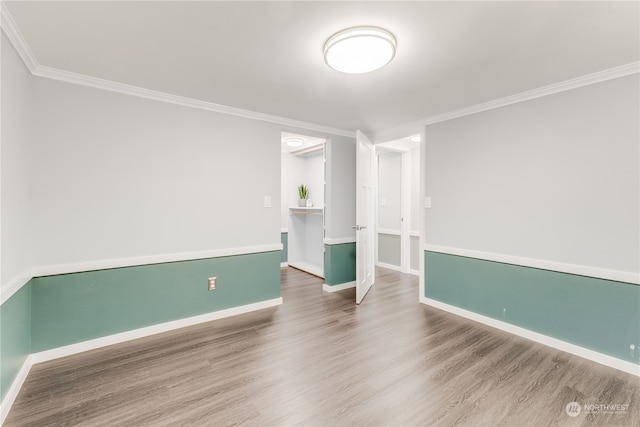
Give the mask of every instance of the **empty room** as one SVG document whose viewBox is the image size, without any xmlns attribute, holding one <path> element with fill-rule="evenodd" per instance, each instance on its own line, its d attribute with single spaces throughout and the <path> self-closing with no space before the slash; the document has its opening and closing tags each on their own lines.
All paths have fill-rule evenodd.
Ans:
<svg viewBox="0 0 640 427">
<path fill-rule="evenodd" d="M 435 426 L 640 425 L 640 2 L 636 1 L 1 1 L 0 80 L 0 426 L 224 426 Z"/>
</svg>

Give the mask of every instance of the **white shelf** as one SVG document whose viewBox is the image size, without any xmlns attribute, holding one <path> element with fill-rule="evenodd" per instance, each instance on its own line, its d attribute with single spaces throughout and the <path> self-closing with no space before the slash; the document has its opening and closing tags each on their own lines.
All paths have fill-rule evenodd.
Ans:
<svg viewBox="0 0 640 427">
<path fill-rule="evenodd" d="M 323 207 L 290 207 L 290 213 L 296 215 L 300 214 L 305 215 L 322 215 L 323 213 Z"/>
</svg>

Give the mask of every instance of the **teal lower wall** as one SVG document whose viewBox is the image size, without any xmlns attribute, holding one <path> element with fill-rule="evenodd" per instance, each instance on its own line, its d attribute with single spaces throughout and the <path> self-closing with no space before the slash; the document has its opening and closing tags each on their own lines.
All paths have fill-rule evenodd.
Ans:
<svg viewBox="0 0 640 427">
<path fill-rule="evenodd" d="M 0 306 L 0 400 L 4 399 L 8 390 L 16 377 L 27 357 L 31 352 L 31 305 L 32 287 L 30 281 Z"/>
<path fill-rule="evenodd" d="M 325 245 L 324 264 L 325 284 L 331 286 L 351 282 L 356 280 L 356 247 L 355 243 L 343 243 L 345 244 Z"/>
<path fill-rule="evenodd" d="M 31 286 L 32 316 L 31 324 L 32 352 L 37 352 L 148 326 L 280 297 L 280 251 L 112 269 L 35 278 Z M 207 288 L 207 277 L 218 277 L 218 289 L 210 292 Z"/>
<path fill-rule="evenodd" d="M 637 348 L 640 342 L 640 286 L 631 284 L 476 259 L 433 252 L 425 251 L 425 297 L 433 299 L 564 341 L 627 361 L 640 364 L 640 353 Z M 636 347 L 635 351 L 630 350 L 631 343 Z"/>
<path fill-rule="evenodd" d="M 281 242 L 283 246 L 283 248 L 281 251 L 281 263 L 285 263 L 288 262 L 288 233 L 286 232 L 282 232 L 281 235 Z"/>
</svg>

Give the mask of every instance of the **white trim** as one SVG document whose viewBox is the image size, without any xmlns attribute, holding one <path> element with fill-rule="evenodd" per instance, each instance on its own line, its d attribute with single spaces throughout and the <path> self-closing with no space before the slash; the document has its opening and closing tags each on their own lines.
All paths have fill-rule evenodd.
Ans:
<svg viewBox="0 0 640 427">
<path fill-rule="evenodd" d="M 411 153 L 409 149 L 408 151 L 402 154 L 401 193 L 401 202 L 402 206 L 401 213 L 402 220 L 401 225 L 401 273 L 409 273 L 411 260 L 411 245 L 410 236 L 411 214 L 411 158 Z"/>
<path fill-rule="evenodd" d="M 240 255 L 252 254 L 264 252 L 279 251 L 283 249 L 283 244 L 274 244 L 235 248 L 230 248 L 202 251 L 155 255 L 137 257 L 102 260 L 90 261 L 77 263 L 43 266 L 34 268 L 33 272 L 35 277 L 53 275 L 126 267 L 184 261 Z"/>
<path fill-rule="evenodd" d="M 354 138 L 355 132 L 251 111 L 169 94 L 52 68 L 40 65 L 25 40 L 3 2 L 2 5 L 2 28 L 22 59 L 33 75 L 130 95 L 227 114 L 263 121 Z M 631 63 L 608 69 L 501 98 L 401 125 L 396 129 L 411 129 L 493 109 L 589 85 L 606 81 L 640 72 L 640 60 Z"/>
<path fill-rule="evenodd" d="M 35 267 L 22 273 L 0 287 L 0 306 L 34 277 L 64 274 L 134 266 L 158 264 L 171 262 L 184 261 L 240 255 L 246 255 L 266 252 L 279 251 L 283 250 L 283 244 L 275 244 L 236 248 L 231 248 L 203 251 L 156 255 L 106 260 L 100 260 L 77 263 Z"/>
<path fill-rule="evenodd" d="M 27 270 L 15 277 L 5 284 L 4 283 L 0 289 L 0 305 L 4 304 L 8 299 L 22 288 L 26 284 L 33 278 L 32 270 Z"/>
<path fill-rule="evenodd" d="M 428 251 L 461 256 L 516 265 L 560 272 L 583 276 L 636 284 L 640 284 L 640 275 L 636 273 L 598 268 L 580 265 L 562 263 L 553 261 L 536 259 L 516 256 L 472 250 L 440 246 L 429 244 L 425 244 L 423 250 Z"/>
<path fill-rule="evenodd" d="M 326 245 L 336 245 L 350 243 L 355 243 L 356 241 L 355 237 L 345 237 L 341 238 L 324 238 L 322 242 Z"/>
<path fill-rule="evenodd" d="M 134 86 L 41 65 L 26 42 L 5 5 L 2 2 L 2 27 L 8 38 L 19 54 L 26 66 L 34 76 L 42 77 L 93 88 L 179 105 L 261 121 L 279 124 L 291 128 L 298 128 L 354 138 L 356 132 L 287 118 L 223 105 Z"/>
<path fill-rule="evenodd" d="M 392 270 L 400 272 L 402 272 L 401 266 L 390 264 L 378 261 L 375 264 L 376 266 Z"/>
<path fill-rule="evenodd" d="M 299 270 L 304 271 L 320 278 L 324 278 L 324 266 L 319 266 L 308 262 L 302 261 L 289 261 L 288 266 Z"/>
<path fill-rule="evenodd" d="M 0 405 L 0 425 L 3 424 L 9 412 L 33 365 L 33 360 L 31 355 L 28 355 L 17 374 Z"/>
<path fill-rule="evenodd" d="M 245 118 L 279 124 L 289 128 L 299 128 L 348 137 L 355 137 L 355 132 L 306 122 L 268 114 L 247 110 L 181 96 L 120 83 L 80 74 L 43 66 L 39 66 L 33 74 L 37 76 L 119 93 L 179 105 Z"/>
<path fill-rule="evenodd" d="M 287 267 L 289 266 L 288 262 L 281 262 L 280 265 L 281 268 Z"/>
<path fill-rule="evenodd" d="M 498 108 L 566 91 L 622 77 L 640 72 L 640 61 L 631 63 L 605 70 L 600 71 L 568 80 L 545 86 L 494 100 L 431 117 L 423 120 L 423 125 L 428 125 Z"/>
<path fill-rule="evenodd" d="M 640 376 L 640 365 L 629 362 L 585 348 L 545 335 L 476 313 L 435 300 L 429 298 L 421 297 L 420 302 L 427 305 L 461 316 L 466 318 L 510 333 L 559 350 L 587 359 L 606 366 L 611 367 L 636 376 Z"/>
<path fill-rule="evenodd" d="M 0 425 L 4 422 L 31 368 L 35 364 L 103 347 L 178 329 L 224 318 L 277 306 L 283 303 L 282 297 L 273 299 L 217 311 L 200 315 L 154 325 L 82 342 L 28 355 L 0 405 Z"/>
<path fill-rule="evenodd" d="M 284 233 L 288 233 L 288 228 L 281 228 L 281 234 Z"/>
<path fill-rule="evenodd" d="M 416 276 L 420 276 L 420 270 L 418 270 L 410 269 L 408 274 L 414 275 Z"/>
<path fill-rule="evenodd" d="M 332 285 L 323 284 L 323 291 L 332 293 L 352 288 L 355 288 L 356 284 L 356 281 L 351 281 L 353 282 L 348 282 L 336 285 L 330 286 Z"/>
<path fill-rule="evenodd" d="M 15 22 L 9 12 L 4 2 L 0 2 L 0 7 L 1 23 L 2 29 L 22 60 L 25 65 L 33 75 L 35 70 L 40 66 L 32 51 L 26 42 Z"/>
<path fill-rule="evenodd" d="M 94 339 L 32 354 L 32 362 L 35 364 L 107 346 L 128 341 L 198 324 L 255 311 L 280 305 L 283 303 L 282 297 L 273 299 L 231 308 L 150 326 Z"/>
<path fill-rule="evenodd" d="M 421 142 L 425 141 L 423 130 L 424 126 L 502 107 L 582 87 L 622 77 L 633 74 L 640 73 L 640 60 L 631 63 L 585 75 L 564 81 L 479 104 L 410 122 L 375 134 L 375 140 L 380 142 L 393 140 L 414 133 L 420 128 L 422 138 Z"/>
<path fill-rule="evenodd" d="M 409 234 L 410 237 L 420 237 L 420 232 L 418 231 L 410 231 Z"/>
<path fill-rule="evenodd" d="M 393 235 L 397 236 L 401 236 L 402 233 L 401 230 L 396 230 L 379 228 L 378 227 L 377 232 L 378 234 Z"/>
</svg>

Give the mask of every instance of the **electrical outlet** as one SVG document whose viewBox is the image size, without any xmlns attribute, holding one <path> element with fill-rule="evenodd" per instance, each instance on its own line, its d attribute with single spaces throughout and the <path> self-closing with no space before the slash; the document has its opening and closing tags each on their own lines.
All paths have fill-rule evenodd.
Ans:
<svg viewBox="0 0 640 427">
<path fill-rule="evenodd" d="M 211 291 L 216 290 L 217 288 L 217 277 L 211 277 L 209 278 L 208 279 L 208 290 Z"/>
</svg>

